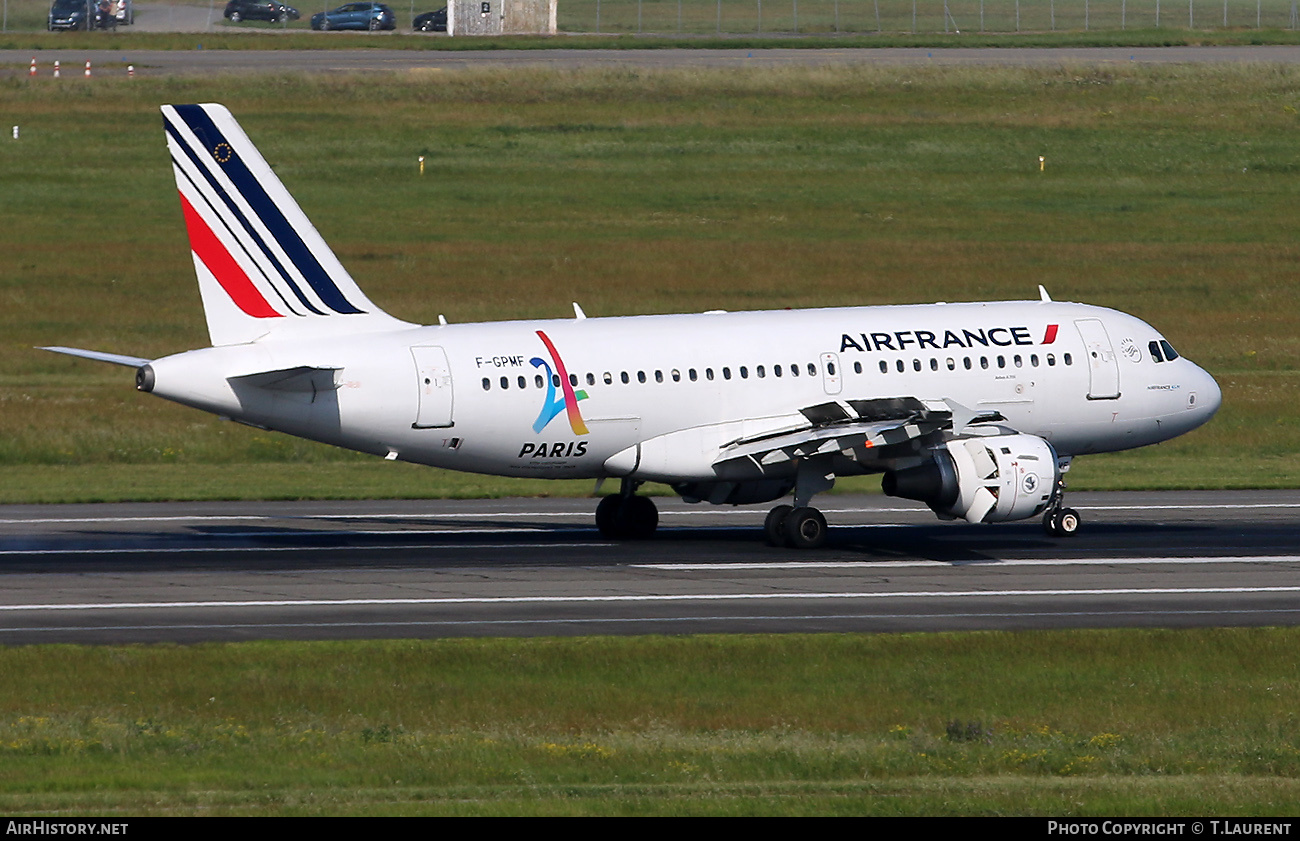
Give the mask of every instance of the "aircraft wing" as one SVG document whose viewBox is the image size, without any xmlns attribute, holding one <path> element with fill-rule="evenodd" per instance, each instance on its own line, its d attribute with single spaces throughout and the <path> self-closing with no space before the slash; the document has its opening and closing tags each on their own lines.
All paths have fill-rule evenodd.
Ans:
<svg viewBox="0 0 1300 841">
<path fill-rule="evenodd" d="M 890 456 L 893 449 L 920 439 L 938 438 L 943 431 L 963 428 L 969 424 L 1003 420 L 998 413 L 975 413 L 952 401 L 925 401 L 912 397 L 827 402 L 799 410 L 808 421 L 807 427 L 734 441 L 724 447 L 713 464 L 715 468 L 729 467 L 747 463 L 763 471 L 766 466 L 815 456 L 841 453 L 863 464 Z"/>
<path fill-rule="evenodd" d="M 150 359 L 118 354 L 58 346 L 38 347 L 40 349 L 72 356 L 129 367 L 136 368 L 154 361 Z"/>
</svg>

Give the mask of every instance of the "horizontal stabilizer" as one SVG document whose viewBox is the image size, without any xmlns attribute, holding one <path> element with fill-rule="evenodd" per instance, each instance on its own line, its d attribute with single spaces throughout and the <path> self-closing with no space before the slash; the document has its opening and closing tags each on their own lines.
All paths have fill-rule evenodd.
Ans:
<svg viewBox="0 0 1300 841">
<path fill-rule="evenodd" d="M 150 359 L 118 354 L 58 346 L 37 347 L 37 349 L 129 367 L 136 368 L 154 361 Z"/>
<path fill-rule="evenodd" d="M 311 393 L 334 390 L 338 388 L 335 382 L 335 373 L 341 368 L 327 367 L 298 366 L 290 368 L 248 374 L 229 378 L 232 384 L 241 383 L 260 388 L 277 391 Z"/>
</svg>

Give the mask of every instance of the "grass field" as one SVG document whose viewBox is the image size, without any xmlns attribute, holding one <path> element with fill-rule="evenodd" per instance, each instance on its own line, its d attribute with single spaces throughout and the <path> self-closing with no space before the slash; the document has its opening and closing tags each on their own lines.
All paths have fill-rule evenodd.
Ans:
<svg viewBox="0 0 1300 841">
<path fill-rule="evenodd" d="M 990 32 L 1011 33 L 1085 32 L 1163 30 L 1176 37 L 1179 30 L 1195 32 L 1236 29 L 1295 30 L 1290 0 L 1083 0 L 934 0 L 836 0 L 564 0 L 557 7 L 557 22 L 560 32 L 583 33 L 737 34 L 760 33 L 964 33 L 968 35 Z M 313 13 L 336 7 L 338 2 L 297 3 L 302 18 L 286 26 L 252 21 L 236 25 L 220 20 L 224 2 L 212 4 L 198 0 L 166 0 L 147 4 L 142 14 L 164 16 L 171 5 L 215 9 L 217 20 L 212 30 L 261 32 L 285 29 L 304 32 Z M 3 32 L 44 31 L 51 3 L 46 0 L 5 0 Z M 390 3 L 397 15 L 399 29 L 409 29 L 412 16 L 445 5 L 441 0 L 423 0 L 417 3 Z M 97 38 L 117 38 L 137 31 L 125 26 L 115 33 L 91 33 Z"/>
<path fill-rule="evenodd" d="M 110 648 L 39 646 L 0 649 L 0 808 L 21 815 L 223 815 L 515 814 L 1192 815 L 1292 815 L 1300 792 L 1300 735 L 1294 713 L 1299 683 L 1295 629 L 1228 629 L 1200 631 L 1094 631 L 1010 634 L 543 639 L 250 644 Z"/>
<path fill-rule="evenodd" d="M 35 344 L 67 344 L 155 357 L 207 341 L 156 110 L 160 102 L 221 100 L 228 103 L 371 297 L 398 316 L 423 322 L 564 316 L 575 299 L 592 315 L 1033 297 L 1040 282 L 1057 298 L 1113 306 L 1150 320 L 1225 387 L 1224 409 L 1211 425 L 1175 442 L 1132 454 L 1080 460 L 1075 488 L 1293 486 L 1300 481 L 1296 314 L 1298 73 L 1290 67 L 1119 67 L 1041 69 L 839 68 L 760 71 L 427 72 L 395 76 L 196 80 L 0 80 L 0 107 L 21 138 L 0 143 L 4 248 L 0 256 L 0 455 L 8 500 L 71 498 L 211 497 L 210 476 L 226 496 L 258 495 L 269 471 L 286 474 L 275 495 L 329 496 L 386 482 L 394 495 L 436 496 L 461 492 L 434 471 L 387 472 L 367 459 L 232 425 L 134 393 L 128 371 L 33 351 Z M 301 463 L 357 482 L 291 481 Z M 139 469 L 171 481 L 131 488 Z M 126 482 L 90 482 L 120 465 Z M 509 493 L 514 484 L 486 482 L 483 493 Z M 423 153 L 431 164 L 422 179 L 415 162 Z"/>
</svg>

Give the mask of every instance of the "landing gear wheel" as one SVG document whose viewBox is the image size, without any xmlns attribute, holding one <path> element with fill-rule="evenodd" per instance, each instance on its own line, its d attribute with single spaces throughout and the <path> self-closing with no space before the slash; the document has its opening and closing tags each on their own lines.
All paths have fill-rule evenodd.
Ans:
<svg viewBox="0 0 1300 841">
<path fill-rule="evenodd" d="M 827 527 L 825 517 L 815 508 L 806 507 L 794 509 L 785 519 L 785 535 L 789 546 L 799 549 L 812 549 L 822 547 L 826 541 Z"/>
<path fill-rule="evenodd" d="M 622 497 L 618 495 L 610 495 L 602 498 L 597 507 L 595 514 L 596 524 L 602 536 L 608 539 L 617 539 L 619 536 L 617 528 L 618 514 L 621 507 Z"/>
<path fill-rule="evenodd" d="M 774 507 L 767 515 L 764 526 L 765 539 L 768 545 L 775 547 L 784 547 L 789 545 L 786 535 L 785 528 L 786 520 L 794 509 L 791 505 L 784 504 Z"/>
<path fill-rule="evenodd" d="M 1044 528 L 1048 535 L 1055 537 L 1070 537 L 1076 534 L 1081 524 L 1081 518 L 1076 510 L 1069 508 L 1052 509 L 1044 515 L 1043 522 Z"/>
<path fill-rule="evenodd" d="M 641 540 L 652 537 L 658 526 L 658 512 L 654 502 L 648 497 L 634 495 L 623 499 L 615 519 L 615 525 L 620 537 L 628 539 Z"/>
</svg>

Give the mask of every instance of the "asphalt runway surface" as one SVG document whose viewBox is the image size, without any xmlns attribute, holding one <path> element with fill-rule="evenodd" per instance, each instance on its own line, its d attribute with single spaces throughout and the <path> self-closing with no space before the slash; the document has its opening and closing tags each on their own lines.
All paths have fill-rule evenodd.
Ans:
<svg viewBox="0 0 1300 841">
<path fill-rule="evenodd" d="M 660 499 L 661 531 L 651 542 L 615 543 L 603 539 L 592 525 L 593 500 L 431 501 L 0 506 L 0 643 L 173 641 L 740 632 L 870 632 L 1081 627 L 1168 627 L 1295 624 L 1300 618 L 1300 491 L 1071 494 L 1068 502 L 1083 513 L 1084 527 L 1074 539 L 1049 539 L 1036 521 L 982 526 L 938 522 L 924 507 L 880 496 L 827 496 L 819 499 L 832 525 L 830 546 L 812 553 L 767 547 L 761 541 L 762 507 L 720 508 Z"/>
<path fill-rule="evenodd" d="M 419 69 L 450 70 L 478 67 L 625 68 L 730 68 L 872 64 L 961 66 L 968 65 L 1055 66 L 1074 64 L 1300 63 L 1300 46 L 1214 47 L 946 49 L 917 48 L 845 49 L 832 47 L 808 49 L 662 49 L 595 50 L 577 49 L 455 51 L 371 49 L 357 50 L 193 50 L 189 51 L 111 50 L 41 50 L 36 56 L 30 51 L 0 50 L 0 72 L 6 75 L 26 75 L 31 58 L 38 59 L 38 76 L 50 76 L 55 59 L 61 62 L 68 82 L 84 78 L 78 71 L 88 59 L 99 77 L 125 73 L 129 64 L 140 76 L 174 76 L 275 73 L 405 72 Z M 332 33 L 318 33 L 324 41 Z M 196 47 L 203 39 L 196 33 Z"/>
</svg>

